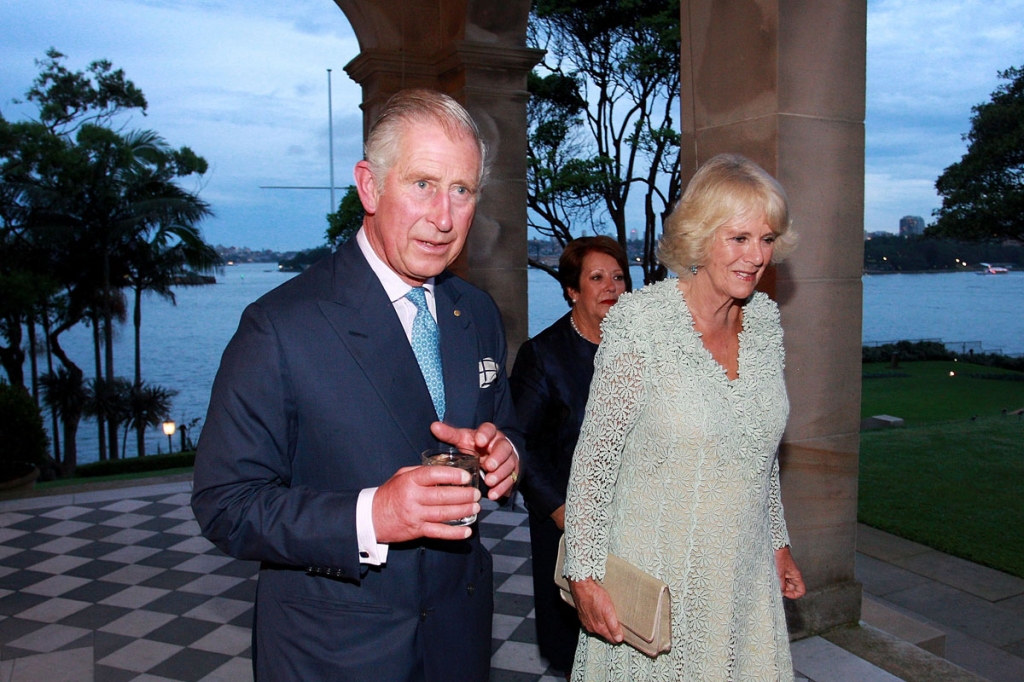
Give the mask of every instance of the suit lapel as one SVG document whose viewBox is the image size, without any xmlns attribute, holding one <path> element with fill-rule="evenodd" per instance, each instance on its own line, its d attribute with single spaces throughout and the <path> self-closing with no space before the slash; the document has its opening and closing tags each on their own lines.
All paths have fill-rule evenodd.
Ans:
<svg viewBox="0 0 1024 682">
<path fill-rule="evenodd" d="M 437 278 L 435 290 L 435 300 L 441 344 L 441 352 L 447 410 L 445 421 L 455 426 L 471 428 L 478 426 L 474 423 L 478 393 L 478 359 L 479 352 L 472 311 L 460 305 L 461 295 L 459 288 L 461 283 L 452 276 L 446 273 Z"/>
<path fill-rule="evenodd" d="M 436 420 L 436 414 L 414 354 L 391 302 L 353 239 L 337 251 L 332 300 L 319 300 L 320 309 L 387 408 L 393 420 L 413 449 L 419 451 L 425 443 L 424 426 Z"/>
</svg>

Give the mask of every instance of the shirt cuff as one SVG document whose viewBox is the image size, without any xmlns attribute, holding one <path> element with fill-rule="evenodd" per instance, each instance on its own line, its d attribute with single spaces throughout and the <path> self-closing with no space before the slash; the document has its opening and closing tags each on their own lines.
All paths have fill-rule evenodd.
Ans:
<svg viewBox="0 0 1024 682">
<path fill-rule="evenodd" d="M 378 566 L 386 563 L 389 545 L 377 542 L 372 516 L 372 504 L 377 487 L 360 490 L 357 502 L 356 512 L 357 538 L 360 563 Z"/>
</svg>

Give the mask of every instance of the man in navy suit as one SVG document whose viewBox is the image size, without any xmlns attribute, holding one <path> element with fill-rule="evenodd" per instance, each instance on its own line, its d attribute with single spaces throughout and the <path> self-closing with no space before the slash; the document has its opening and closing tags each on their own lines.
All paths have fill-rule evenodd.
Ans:
<svg viewBox="0 0 1024 682">
<path fill-rule="evenodd" d="M 443 523 L 479 512 L 480 491 L 467 486 L 469 475 L 454 468 L 418 466 L 420 453 L 442 442 L 476 450 L 491 500 L 507 498 L 517 480 L 522 445 L 505 376 L 506 342 L 499 312 L 489 296 L 446 270 L 465 244 L 483 179 L 485 149 L 473 120 L 453 99 L 432 91 L 399 92 L 388 103 L 367 137 L 364 160 L 355 165 L 355 181 L 366 215 L 358 235 L 329 256 L 249 306 L 222 358 L 197 454 L 192 505 L 204 535 L 232 557 L 260 561 L 253 639 L 254 669 L 257 681 L 468 682 L 488 680 L 493 606 L 491 559 L 472 527 Z M 405 297 L 413 287 L 422 287 L 439 336 L 443 400 L 437 407 L 411 344 L 418 307 Z"/>
</svg>

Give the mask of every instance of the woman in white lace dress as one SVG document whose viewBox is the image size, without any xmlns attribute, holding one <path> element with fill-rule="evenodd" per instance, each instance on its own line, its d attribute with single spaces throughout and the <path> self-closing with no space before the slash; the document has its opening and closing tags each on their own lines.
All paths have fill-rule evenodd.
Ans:
<svg viewBox="0 0 1024 682">
<path fill-rule="evenodd" d="M 777 305 L 755 287 L 769 264 L 786 254 L 792 243 L 786 197 L 778 183 L 755 163 L 734 154 L 712 158 L 696 174 L 666 224 L 658 255 L 677 276 L 624 296 L 605 318 L 585 420 L 573 460 L 566 510 L 566 571 L 584 628 L 573 667 L 573 681 L 642 681 L 793 680 L 782 597 L 798 598 L 806 592 L 802 577 L 792 557 L 780 499 L 777 450 L 788 416 L 782 336 Z M 668 583 L 672 602 L 672 651 L 652 659 L 626 645 L 608 595 L 600 585 L 608 553 L 616 554 Z"/>
</svg>

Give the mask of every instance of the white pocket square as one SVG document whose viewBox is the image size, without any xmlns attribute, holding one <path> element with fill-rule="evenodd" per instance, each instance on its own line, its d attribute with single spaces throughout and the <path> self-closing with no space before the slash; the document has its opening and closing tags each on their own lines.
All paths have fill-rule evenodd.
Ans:
<svg viewBox="0 0 1024 682">
<path fill-rule="evenodd" d="M 488 357 L 482 360 L 478 363 L 479 385 L 481 389 L 489 387 L 496 381 L 498 374 L 498 366 L 492 358 Z"/>
</svg>

